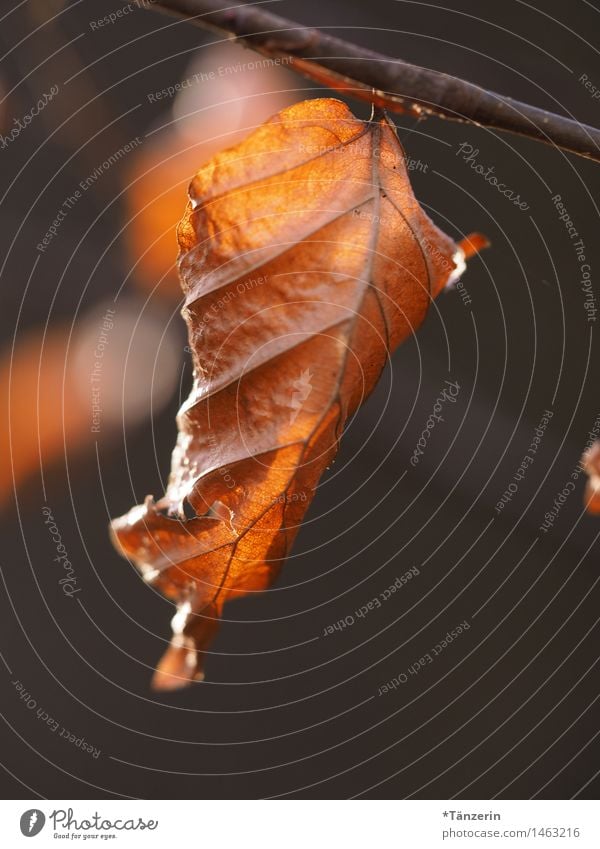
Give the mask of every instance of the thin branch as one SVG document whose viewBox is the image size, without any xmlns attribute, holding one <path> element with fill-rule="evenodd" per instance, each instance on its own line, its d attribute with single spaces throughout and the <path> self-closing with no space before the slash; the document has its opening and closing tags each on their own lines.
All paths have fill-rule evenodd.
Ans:
<svg viewBox="0 0 600 849">
<path fill-rule="evenodd" d="M 196 25 L 233 36 L 263 55 L 274 58 L 288 57 L 292 68 L 310 79 L 395 112 L 436 116 L 518 134 L 600 162 L 600 130 L 487 90 L 463 80 L 383 55 L 273 14 L 255 5 L 240 5 L 224 8 L 224 0 L 160 0 L 151 6 L 189 20 Z"/>
</svg>

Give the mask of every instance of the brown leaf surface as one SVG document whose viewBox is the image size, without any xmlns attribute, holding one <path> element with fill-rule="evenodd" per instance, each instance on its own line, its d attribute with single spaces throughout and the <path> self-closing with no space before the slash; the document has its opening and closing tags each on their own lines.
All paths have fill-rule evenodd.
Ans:
<svg viewBox="0 0 600 849">
<path fill-rule="evenodd" d="M 433 299 L 462 268 L 462 258 L 483 245 L 477 236 L 462 249 L 435 227 L 417 203 L 410 186 L 403 153 L 393 127 L 384 116 L 366 124 L 355 118 L 344 104 L 331 98 L 302 102 L 279 113 L 240 144 L 213 157 L 194 177 L 189 190 L 190 203 L 179 227 L 179 266 L 195 374 L 193 390 L 178 414 L 179 433 L 166 495 L 157 503 L 151 498 L 111 524 L 117 543 L 149 582 L 178 604 L 173 639 L 152 681 L 156 689 L 172 689 L 203 677 L 204 654 L 214 634 L 224 603 L 250 592 L 264 590 L 273 582 L 288 552 L 322 474 L 334 458 L 345 421 L 372 391 L 391 351 L 421 324 Z"/>
</svg>

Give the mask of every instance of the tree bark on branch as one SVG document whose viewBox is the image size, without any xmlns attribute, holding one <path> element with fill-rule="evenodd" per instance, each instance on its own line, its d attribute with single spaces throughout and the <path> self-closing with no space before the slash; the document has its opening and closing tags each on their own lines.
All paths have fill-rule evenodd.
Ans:
<svg viewBox="0 0 600 849">
<path fill-rule="evenodd" d="M 519 135 L 555 146 L 563 150 L 600 162 L 600 130 L 567 118 L 484 89 L 464 80 L 389 57 L 278 16 L 256 5 L 239 4 L 226 9 L 222 0 L 161 0 L 151 6 L 184 18 L 197 26 L 233 36 L 262 55 L 272 58 L 288 58 L 292 68 L 310 79 L 394 112 L 437 117 L 469 123 Z"/>
</svg>

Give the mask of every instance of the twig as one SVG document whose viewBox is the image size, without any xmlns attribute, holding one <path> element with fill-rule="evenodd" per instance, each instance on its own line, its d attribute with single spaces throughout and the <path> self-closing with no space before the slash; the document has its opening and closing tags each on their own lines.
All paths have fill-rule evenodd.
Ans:
<svg viewBox="0 0 600 849">
<path fill-rule="evenodd" d="M 243 4 L 225 8 L 223 0 L 161 0 L 151 6 L 182 17 L 199 26 L 232 35 L 266 57 L 289 57 L 291 67 L 315 81 L 396 112 L 436 116 L 518 134 L 600 162 L 600 130 L 490 91 L 458 78 L 383 55 L 273 14 L 255 5 Z"/>
</svg>

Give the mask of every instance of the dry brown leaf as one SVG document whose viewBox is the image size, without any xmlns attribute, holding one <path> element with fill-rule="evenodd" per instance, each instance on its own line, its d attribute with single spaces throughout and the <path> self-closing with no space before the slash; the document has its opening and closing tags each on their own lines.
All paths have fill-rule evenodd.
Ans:
<svg viewBox="0 0 600 849">
<path fill-rule="evenodd" d="M 177 604 L 172 643 L 160 663 L 152 683 L 158 689 L 172 689 L 203 677 L 204 656 L 225 602 L 268 587 L 274 580 L 311 501 L 321 475 L 334 458 L 345 421 L 373 390 L 389 355 L 423 321 L 432 299 L 462 270 L 464 257 L 484 245 L 480 236 L 459 247 L 431 223 L 412 194 L 402 150 L 392 125 L 384 115 L 367 124 L 355 118 L 344 104 L 331 98 L 302 102 L 279 113 L 240 144 L 213 157 L 192 179 L 187 210 L 179 228 L 179 267 L 195 373 L 193 391 L 177 416 L 179 433 L 166 495 L 156 504 L 151 497 L 111 525 L 119 547 L 149 581 Z"/>
</svg>

